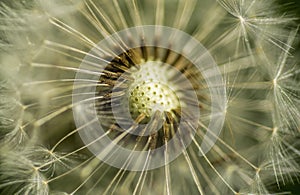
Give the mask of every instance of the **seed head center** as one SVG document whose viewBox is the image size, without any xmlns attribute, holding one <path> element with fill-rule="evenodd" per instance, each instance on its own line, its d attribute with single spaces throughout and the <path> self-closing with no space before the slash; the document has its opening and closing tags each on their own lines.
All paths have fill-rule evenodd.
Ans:
<svg viewBox="0 0 300 195">
<path fill-rule="evenodd" d="M 140 69 L 132 74 L 134 81 L 130 87 L 129 101 L 130 107 L 130 111 L 133 117 L 137 117 L 139 115 L 143 113 L 148 117 L 152 116 L 157 110 L 161 112 L 170 111 L 179 107 L 180 105 L 178 98 L 176 94 L 172 88 L 172 83 L 168 79 L 167 69 L 163 68 L 163 64 L 158 62 L 154 62 L 150 61 L 142 65 Z"/>
</svg>

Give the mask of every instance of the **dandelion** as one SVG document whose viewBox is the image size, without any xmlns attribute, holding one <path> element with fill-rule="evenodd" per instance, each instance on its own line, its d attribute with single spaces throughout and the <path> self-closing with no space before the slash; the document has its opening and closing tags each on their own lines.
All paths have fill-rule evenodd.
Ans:
<svg viewBox="0 0 300 195">
<path fill-rule="evenodd" d="M 31 160 L 30 156 L 39 154 L 38 150 L 28 151 L 22 151 L 22 153 L 17 153 L 17 151 L 2 147 L 1 150 L 1 160 L 0 164 L 1 170 L 1 182 L 0 186 L 1 188 L 1 192 L 7 194 L 49 194 L 49 189 L 45 178 L 38 169 L 36 169 L 35 165 L 37 159 Z"/>
<path fill-rule="evenodd" d="M 289 13 L 283 15 L 275 1 L 227 0 L 205 1 L 159 0 L 154 1 L 118 0 L 26 0 L 26 1 L 1 3 L 0 12 L 1 59 L 0 108 L 0 149 L 1 153 L 0 168 L 0 191 L 7 194 L 266 194 L 286 193 L 281 188 L 287 184 L 297 182 L 299 171 L 299 78 L 299 62 L 293 56 L 293 47 L 297 39 L 297 18 Z"/>
</svg>

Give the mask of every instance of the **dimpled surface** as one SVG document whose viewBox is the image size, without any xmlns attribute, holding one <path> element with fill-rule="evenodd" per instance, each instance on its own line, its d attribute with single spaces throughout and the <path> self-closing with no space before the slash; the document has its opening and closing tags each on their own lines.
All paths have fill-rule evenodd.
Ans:
<svg viewBox="0 0 300 195">
<path fill-rule="evenodd" d="M 157 110 L 162 112 L 166 111 L 170 111 L 179 107 L 180 105 L 178 98 L 171 84 L 167 79 L 171 77 L 172 72 L 166 68 L 159 62 L 155 62 L 151 61 L 141 65 L 140 69 L 132 74 L 134 81 L 130 87 L 129 101 L 130 105 L 130 111 L 133 117 L 136 117 L 142 113 L 149 117 Z"/>
</svg>

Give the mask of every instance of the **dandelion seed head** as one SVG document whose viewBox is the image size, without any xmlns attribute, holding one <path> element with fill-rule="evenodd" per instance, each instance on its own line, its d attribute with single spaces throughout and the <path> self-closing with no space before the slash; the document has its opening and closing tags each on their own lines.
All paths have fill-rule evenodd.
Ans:
<svg viewBox="0 0 300 195">
<path fill-rule="evenodd" d="M 274 194 L 272 185 L 277 184 L 279 192 L 282 184 L 296 181 L 299 171 L 299 99 L 297 62 L 292 61 L 293 45 L 297 39 L 297 29 L 294 25 L 295 19 L 290 13 L 281 14 L 274 0 L 189 0 L 36 0 L 17 2 L 5 0 L 8 4 L 0 4 L 0 70 L 12 78 L 13 85 L 8 85 L 4 82 L 0 82 L 0 192 L 8 194 L 144 194 Z"/>
<path fill-rule="evenodd" d="M 163 165 L 177 158 L 182 151 L 181 147 L 187 147 L 191 142 L 200 119 L 200 113 L 211 113 L 210 125 L 218 135 L 222 127 L 224 117 L 223 113 L 226 102 L 224 87 L 210 89 L 209 94 L 204 93 L 200 90 L 202 86 L 218 84 L 222 81 L 220 73 L 208 51 L 197 41 L 182 31 L 162 26 L 141 26 L 123 30 L 100 42 L 98 46 L 87 55 L 80 68 L 84 70 L 90 61 L 95 60 L 90 56 L 99 48 L 110 48 L 110 42 L 114 43 L 113 52 L 118 53 L 112 55 L 110 50 L 105 51 L 107 62 L 99 65 L 103 72 L 98 79 L 101 84 L 97 87 L 74 89 L 74 94 L 82 93 L 82 90 L 89 91 L 91 95 L 85 97 L 73 96 L 73 104 L 77 105 L 73 111 L 76 119 L 76 125 L 80 126 L 90 118 L 99 118 L 100 123 L 93 124 L 95 132 L 88 126 L 80 132 L 80 136 L 89 149 L 99 158 L 119 168 L 138 170 L 142 169 L 147 158 L 147 150 L 157 153 L 151 161 L 150 166 L 146 169 L 152 169 Z M 86 76 L 82 71 L 77 71 L 75 86 L 79 85 Z M 211 140 L 203 143 L 203 151 L 208 152 L 214 143 L 214 139 L 204 138 Z M 107 155 L 109 150 L 121 150 L 115 153 L 120 157 L 118 161 L 114 160 Z M 139 160 L 127 162 L 126 154 L 130 155 L 131 150 L 135 151 L 134 158 L 139 158 Z M 217 105 L 211 111 L 209 107 L 201 109 L 200 102 Z M 166 146 L 170 151 L 167 159 L 159 158 Z M 140 41 L 134 41 L 127 34 L 136 34 Z M 105 137 L 104 142 L 100 141 L 96 144 L 88 144 L 95 141 L 101 137 Z M 83 103 L 90 100 L 95 100 L 95 105 Z M 99 147 L 103 145 L 110 149 L 104 152 L 105 147 Z M 123 50 L 122 45 L 123 43 L 127 48 Z M 109 141 L 118 138 L 117 142 Z M 176 39 L 176 44 L 171 42 Z M 214 77 L 210 76 L 214 71 Z M 179 142 L 177 146 L 173 142 Z M 120 44 L 116 44 L 116 39 Z"/>
</svg>

